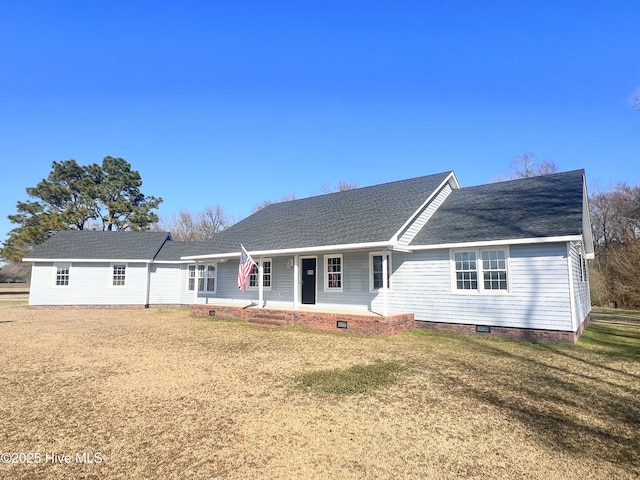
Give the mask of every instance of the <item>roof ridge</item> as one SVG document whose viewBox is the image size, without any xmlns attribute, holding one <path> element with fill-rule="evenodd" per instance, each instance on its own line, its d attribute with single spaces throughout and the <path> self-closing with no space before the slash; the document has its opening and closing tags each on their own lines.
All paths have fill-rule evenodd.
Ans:
<svg viewBox="0 0 640 480">
<path fill-rule="evenodd" d="M 531 177 L 522 177 L 513 179 L 503 180 L 493 182 L 489 182 L 482 184 L 468 186 L 459 188 L 462 190 L 467 190 L 473 188 L 485 187 L 489 186 L 500 185 L 504 185 L 508 183 L 528 181 L 532 181 L 536 179 L 553 177 L 562 176 L 570 174 L 574 174 L 579 172 L 584 175 L 585 171 L 584 169 L 575 169 L 571 170 L 562 172 L 556 172 L 547 174 L 530 176 Z"/>
</svg>

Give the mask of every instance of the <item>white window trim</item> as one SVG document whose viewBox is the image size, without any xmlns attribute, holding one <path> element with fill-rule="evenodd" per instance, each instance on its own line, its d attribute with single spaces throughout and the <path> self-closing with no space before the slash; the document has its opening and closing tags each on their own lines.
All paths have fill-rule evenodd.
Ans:
<svg viewBox="0 0 640 480">
<path fill-rule="evenodd" d="M 71 274 L 72 264 L 65 262 L 55 262 L 53 270 L 53 286 L 56 288 L 68 288 L 71 284 Z M 58 268 L 66 266 L 68 269 L 68 283 L 65 285 L 58 285 L 57 282 L 58 272 Z"/>
<path fill-rule="evenodd" d="M 186 286 L 187 292 L 192 293 L 197 289 L 198 293 L 217 293 L 218 279 L 217 280 L 218 271 L 218 264 L 214 262 L 207 263 L 189 264 L 187 267 L 187 271 Z M 207 275 L 209 266 L 214 266 L 214 273 L 213 277 L 214 283 L 214 290 L 206 290 L 208 277 Z M 194 278 L 194 288 L 190 290 L 189 283 L 190 278 Z M 204 277 L 200 277 L 198 275 L 200 266 L 203 266 Z M 204 289 L 199 289 L 199 280 L 202 278 Z M 192 267 L 194 271 L 194 277 L 190 277 L 190 274 Z"/>
<path fill-rule="evenodd" d="M 329 255 L 324 255 L 323 263 L 323 267 L 324 273 L 323 272 L 324 290 L 326 292 L 342 292 L 344 284 L 344 262 L 342 254 L 333 254 Z M 340 287 L 330 287 L 329 283 L 328 260 L 334 258 L 340 258 Z"/>
<path fill-rule="evenodd" d="M 263 290 L 270 291 L 272 287 L 273 283 L 273 263 L 272 258 L 262 258 L 263 272 L 263 280 L 262 278 L 263 285 Z M 264 276 L 266 275 L 264 272 L 264 263 L 270 262 L 270 273 L 268 274 L 270 277 L 270 285 L 265 287 L 264 283 Z M 250 277 L 247 281 L 247 290 L 259 290 L 259 284 L 254 286 L 250 286 Z M 257 261 L 256 265 L 251 269 L 256 268 L 259 270 L 258 265 L 259 261 Z"/>
<path fill-rule="evenodd" d="M 120 262 L 114 262 L 110 264 L 109 279 L 109 284 L 110 288 L 126 288 L 128 282 L 129 270 L 128 263 Z M 125 269 L 124 280 L 124 285 L 113 285 L 114 277 L 114 266 L 121 266 L 124 265 Z"/>
<path fill-rule="evenodd" d="M 496 247 L 476 248 L 462 248 L 450 250 L 450 271 L 451 293 L 457 295 L 509 295 L 511 292 L 510 254 L 509 246 L 494 246 Z M 500 250 L 505 251 L 506 262 L 507 286 L 507 290 L 493 290 L 484 288 L 484 278 L 482 266 L 482 260 L 481 253 L 484 251 L 495 251 Z M 478 288 L 469 290 L 457 289 L 457 283 L 455 263 L 455 253 L 459 252 L 476 252 L 476 267 L 478 282 Z"/>
<path fill-rule="evenodd" d="M 196 291 L 197 279 L 197 271 L 196 264 L 189 264 L 188 266 L 187 264 L 186 279 L 186 290 L 187 292 L 191 292 L 193 293 L 195 289 Z M 194 289 L 190 288 L 189 284 L 192 277 L 194 280 Z M 194 271 L 194 277 L 190 276 L 191 271 L 192 267 Z"/>
<path fill-rule="evenodd" d="M 374 282 L 373 259 L 374 256 L 383 256 L 384 252 L 380 251 L 375 252 L 369 252 L 369 292 L 378 292 L 382 290 L 382 287 L 378 288 L 374 288 Z M 392 291 L 392 270 L 392 251 L 387 251 L 388 259 L 387 266 L 388 274 L 388 291 Z"/>
</svg>

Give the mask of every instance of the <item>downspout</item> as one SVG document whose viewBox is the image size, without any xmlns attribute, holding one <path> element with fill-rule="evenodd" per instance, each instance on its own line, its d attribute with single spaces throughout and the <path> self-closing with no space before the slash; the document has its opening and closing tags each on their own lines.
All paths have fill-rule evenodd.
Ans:
<svg viewBox="0 0 640 480">
<path fill-rule="evenodd" d="M 144 306 L 145 308 L 149 308 L 150 304 L 150 268 L 151 262 L 147 262 L 146 267 L 146 272 L 145 293 L 145 302 Z"/>
</svg>

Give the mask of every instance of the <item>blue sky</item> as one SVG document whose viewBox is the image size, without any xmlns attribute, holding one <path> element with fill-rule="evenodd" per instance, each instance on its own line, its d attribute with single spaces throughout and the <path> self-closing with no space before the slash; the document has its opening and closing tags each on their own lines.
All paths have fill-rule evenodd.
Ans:
<svg viewBox="0 0 640 480">
<path fill-rule="evenodd" d="M 462 186 L 486 183 L 507 172 L 511 160 L 526 151 L 555 162 L 562 171 L 585 168 L 591 189 L 622 182 L 640 183 L 640 112 L 631 109 L 629 99 L 640 86 L 640 36 L 637 31 L 640 8 L 638 1 L 590 2 L 537 1 L 533 2 L 463 1 L 439 2 L 273 1 L 251 2 L 193 1 L 152 1 L 4 2 L 0 16 L 0 157 L 3 181 L 0 193 L 0 240 L 12 227 L 5 216 L 15 212 L 16 201 L 27 199 L 25 189 L 48 175 L 53 160 L 75 159 L 81 164 L 100 162 L 105 155 L 124 157 L 142 174 L 144 194 L 164 197 L 159 214 L 169 216 L 184 208 L 196 212 L 217 203 L 238 220 L 248 215 L 257 203 L 295 193 L 300 197 L 320 193 L 322 186 L 344 180 L 363 186 L 454 169 Z"/>
</svg>

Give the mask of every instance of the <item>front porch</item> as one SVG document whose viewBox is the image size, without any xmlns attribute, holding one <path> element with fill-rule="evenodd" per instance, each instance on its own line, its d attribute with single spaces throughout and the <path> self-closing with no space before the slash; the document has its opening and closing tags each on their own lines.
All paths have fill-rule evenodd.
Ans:
<svg viewBox="0 0 640 480">
<path fill-rule="evenodd" d="M 284 307 L 274 308 L 261 308 L 256 304 L 250 304 L 243 306 L 208 303 L 209 304 L 194 304 L 191 308 L 192 313 L 197 315 L 244 319 L 250 323 L 277 326 L 300 326 L 334 332 L 341 332 L 372 335 L 391 335 L 408 331 L 414 328 L 414 315 L 409 313 L 381 315 L 368 311 L 364 311 L 324 309 L 320 310 L 314 307 L 300 307 L 296 309 Z"/>
</svg>

